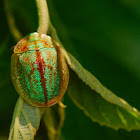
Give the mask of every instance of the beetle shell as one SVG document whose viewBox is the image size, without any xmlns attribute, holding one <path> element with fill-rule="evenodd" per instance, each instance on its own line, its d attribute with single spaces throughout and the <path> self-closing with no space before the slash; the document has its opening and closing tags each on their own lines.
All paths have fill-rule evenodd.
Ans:
<svg viewBox="0 0 140 140">
<path fill-rule="evenodd" d="M 68 67 L 66 63 L 65 58 L 60 47 L 54 42 L 53 43 L 51 37 L 48 36 L 44 34 L 32 33 L 20 40 L 14 48 L 14 54 L 12 55 L 11 62 L 11 73 L 12 81 L 16 90 L 23 99 L 30 104 L 37 107 L 44 107 L 53 105 L 59 101 L 63 96 L 67 88 L 69 79 L 69 74 Z"/>
</svg>

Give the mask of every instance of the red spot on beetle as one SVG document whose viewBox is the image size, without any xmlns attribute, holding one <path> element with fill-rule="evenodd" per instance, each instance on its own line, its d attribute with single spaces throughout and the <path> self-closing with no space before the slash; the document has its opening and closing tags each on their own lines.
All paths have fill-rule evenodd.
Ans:
<svg viewBox="0 0 140 140">
<path fill-rule="evenodd" d="M 27 42 L 23 41 L 23 42 L 17 44 L 17 48 L 15 49 L 15 53 L 16 51 L 20 53 L 21 53 L 25 52 L 29 50 L 29 46 L 28 48 L 29 44 Z"/>
<path fill-rule="evenodd" d="M 44 40 L 45 45 L 47 45 L 49 44 L 45 41 Z"/>
<path fill-rule="evenodd" d="M 25 47 L 21 47 L 21 51 L 25 51 L 24 52 L 29 50 L 30 49 L 26 46 L 28 45 L 23 46 Z"/>
<path fill-rule="evenodd" d="M 28 63 L 30 59 L 30 56 L 26 56 L 28 57 L 24 57 L 23 60 L 25 63 Z"/>
<path fill-rule="evenodd" d="M 34 44 L 35 45 L 37 45 L 37 41 L 35 39 Z"/>
<path fill-rule="evenodd" d="M 30 75 L 32 75 L 36 69 L 34 66 L 35 62 L 33 62 L 31 72 L 30 70 Z"/>
<path fill-rule="evenodd" d="M 56 80 L 56 71 L 54 71 L 53 74 L 55 78 L 55 82 Z"/>
<path fill-rule="evenodd" d="M 47 65 L 50 70 L 52 71 L 53 69 L 53 67 L 49 65 Z"/>
</svg>

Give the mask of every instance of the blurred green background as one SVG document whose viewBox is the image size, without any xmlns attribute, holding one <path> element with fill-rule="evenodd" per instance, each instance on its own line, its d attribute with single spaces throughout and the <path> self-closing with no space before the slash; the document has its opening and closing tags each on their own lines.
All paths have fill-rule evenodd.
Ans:
<svg viewBox="0 0 140 140">
<path fill-rule="evenodd" d="M 140 0 L 75 0 L 68 1 L 64 0 L 48 0 L 48 4 L 49 8 L 51 21 L 56 28 L 61 41 L 67 50 L 73 54 L 78 59 L 81 64 L 101 81 L 101 83 L 135 107 L 140 110 Z M 4 0 L 0 0 L 0 5 L 0 139 L 2 140 L 8 136 L 10 125 L 15 104 L 18 98 L 18 96 L 12 84 L 10 76 L 10 61 L 12 53 L 12 48 L 16 43 L 9 30 L 4 9 Z M 76 107 L 66 93 L 64 102 L 67 106 L 66 113 L 66 118 L 62 133 L 64 140 L 94 140 L 92 139 L 100 140 L 104 139 L 111 140 L 140 140 L 140 131 L 134 131 L 128 132 L 124 130 L 116 131 L 110 128 L 105 127 L 93 122 L 80 110 Z M 28 33 L 36 31 L 38 25 L 37 8 L 36 10 L 35 0 L 9 0 L 10 8 L 16 20 L 17 25 L 23 35 L 27 35 Z M 43 129 L 43 125 L 42 123 L 36 138 L 37 139 L 44 140 L 45 132 Z"/>
</svg>

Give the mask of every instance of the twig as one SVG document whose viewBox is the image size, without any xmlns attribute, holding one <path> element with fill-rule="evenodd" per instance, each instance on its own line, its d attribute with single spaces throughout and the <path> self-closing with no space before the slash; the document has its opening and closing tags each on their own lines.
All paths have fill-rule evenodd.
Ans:
<svg viewBox="0 0 140 140">
<path fill-rule="evenodd" d="M 43 34 L 47 34 L 49 23 L 49 15 L 48 8 L 46 0 L 36 0 L 37 7 L 38 11 L 39 25 L 37 31 L 38 33 Z"/>
</svg>

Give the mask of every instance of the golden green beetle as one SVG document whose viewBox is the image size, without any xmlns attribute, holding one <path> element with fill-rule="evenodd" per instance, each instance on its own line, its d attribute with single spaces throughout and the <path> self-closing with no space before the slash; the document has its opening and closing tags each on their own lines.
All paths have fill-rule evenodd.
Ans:
<svg viewBox="0 0 140 140">
<path fill-rule="evenodd" d="M 14 54 L 12 55 L 11 62 L 11 73 L 12 81 L 16 90 L 23 99 L 30 104 L 34 106 L 40 107 L 44 107 L 53 105 L 59 101 L 63 96 L 67 88 L 69 79 L 69 74 L 68 67 L 61 49 L 55 42 L 53 42 L 50 36 L 43 34 L 39 34 L 35 32 L 30 34 L 24 38 L 20 40 L 14 48 Z"/>
</svg>

